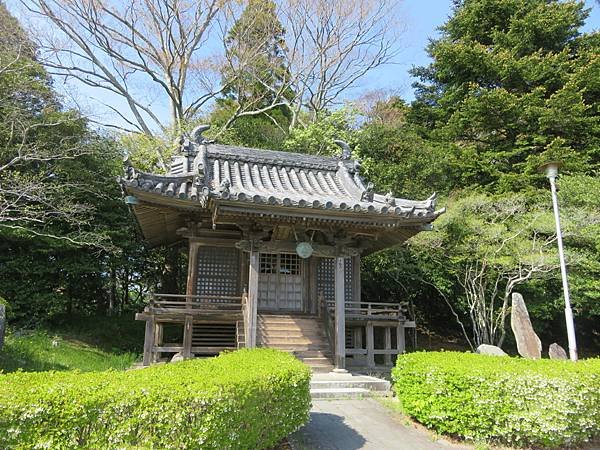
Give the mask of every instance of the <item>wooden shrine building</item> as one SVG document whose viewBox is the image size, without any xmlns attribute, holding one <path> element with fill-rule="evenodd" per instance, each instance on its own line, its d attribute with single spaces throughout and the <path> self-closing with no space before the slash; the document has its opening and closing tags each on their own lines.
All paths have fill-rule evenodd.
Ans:
<svg viewBox="0 0 600 450">
<path fill-rule="evenodd" d="M 144 366 L 177 352 L 184 357 L 216 354 L 225 349 L 266 346 L 290 351 L 317 370 L 344 369 L 348 364 L 373 368 L 377 364 L 392 365 L 393 356 L 404 351 L 405 327 L 414 327 L 400 303 L 370 303 L 361 300 L 360 263 L 361 256 L 399 244 L 429 226 L 443 211 L 435 211 L 435 197 L 419 202 L 374 193 L 372 184 L 366 184 L 361 177 L 359 161 L 352 159 L 349 147 L 339 140 L 340 157 L 326 157 L 219 145 L 205 139 L 201 132 L 208 127 L 198 127 L 189 138 L 182 139 L 179 153 L 173 157 L 169 172 L 164 175 L 143 173 L 128 165 L 126 175 L 121 181 L 126 198 L 148 243 L 154 246 L 172 244 L 185 239 L 189 248 L 187 292 L 166 292 L 153 294 L 146 309 L 135 317 L 146 322 Z M 175 325 L 184 327 L 179 342 L 168 342 L 162 328 Z"/>
</svg>

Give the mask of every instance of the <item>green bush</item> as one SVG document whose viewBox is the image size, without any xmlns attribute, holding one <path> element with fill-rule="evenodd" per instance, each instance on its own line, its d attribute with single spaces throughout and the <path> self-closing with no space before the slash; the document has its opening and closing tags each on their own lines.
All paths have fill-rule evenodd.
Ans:
<svg viewBox="0 0 600 450">
<path fill-rule="evenodd" d="M 549 360 L 530 360 L 453 352 L 420 352 L 400 356 L 392 373 L 395 391 L 406 414 L 438 432 L 462 437 L 469 440 L 512 445 L 520 447 L 530 445 L 549 447 L 576 444 L 600 437 L 600 358 L 576 362 Z"/>
<path fill-rule="evenodd" d="M 124 372 L 113 371 L 83 373 L 69 372 L 14 373 L 0 376 L 0 448 L 149 448 L 256 449 L 272 446 L 307 421 L 310 404 L 309 384 L 310 372 L 306 366 L 290 355 L 272 349 L 239 350 L 209 359 L 189 361 Z"/>
</svg>

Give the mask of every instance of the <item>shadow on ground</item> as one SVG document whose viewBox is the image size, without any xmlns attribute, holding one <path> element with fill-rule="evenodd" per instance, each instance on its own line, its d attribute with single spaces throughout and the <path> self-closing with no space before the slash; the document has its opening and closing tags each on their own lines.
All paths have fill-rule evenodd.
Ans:
<svg viewBox="0 0 600 450">
<path fill-rule="evenodd" d="M 291 444 L 295 450 L 358 450 L 363 448 L 366 443 L 364 437 L 344 422 L 344 417 L 334 414 L 318 412 L 313 411 L 310 415 L 310 422 L 301 430 L 293 434 L 290 439 Z"/>
</svg>

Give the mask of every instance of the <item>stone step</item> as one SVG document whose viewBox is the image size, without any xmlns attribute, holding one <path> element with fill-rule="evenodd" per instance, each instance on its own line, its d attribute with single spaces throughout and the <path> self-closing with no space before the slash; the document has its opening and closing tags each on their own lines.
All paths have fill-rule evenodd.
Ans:
<svg viewBox="0 0 600 450">
<path fill-rule="evenodd" d="M 331 365 L 331 361 L 329 358 L 325 357 L 302 357 L 298 355 L 296 355 L 296 357 L 306 364 L 311 365 Z"/>
<path fill-rule="evenodd" d="M 346 381 L 331 381 L 311 381 L 310 385 L 312 389 L 324 389 L 347 388 L 357 388 L 366 389 L 371 391 L 384 392 L 390 392 L 390 383 L 385 380 L 358 380 L 354 381 L 350 380 Z"/>
<path fill-rule="evenodd" d="M 371 392 L 367 389 L 361 388 L 328 388 L 324 389 L 316 388 L 315 389 L 311 388 L 310 393 L 312 399 L 322 399 L 326 398 L 333 399 L 350 399 L 363 398 L 371 396 Z"/>
</svg>

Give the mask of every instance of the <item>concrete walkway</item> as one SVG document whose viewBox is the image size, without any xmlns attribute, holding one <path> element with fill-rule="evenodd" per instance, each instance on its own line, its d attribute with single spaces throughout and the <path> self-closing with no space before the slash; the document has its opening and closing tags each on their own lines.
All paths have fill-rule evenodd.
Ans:
<svg viewBox="0 0 600 450">
<path fill-rule="evenodd" d="M 443 440 L 433 441 L 431 435 L 409 426 L 405 425 L 395 417 L 393 413 L 373 399 L 363 399 L 359 400 L 313 400 L 313 405 L 310 422 L 289 438 L 293 450 L 356 450 L 360 449 L 383 450 L 448 450 L 467 449 L 472 447 L 460 446 Z"/>
</svg>

